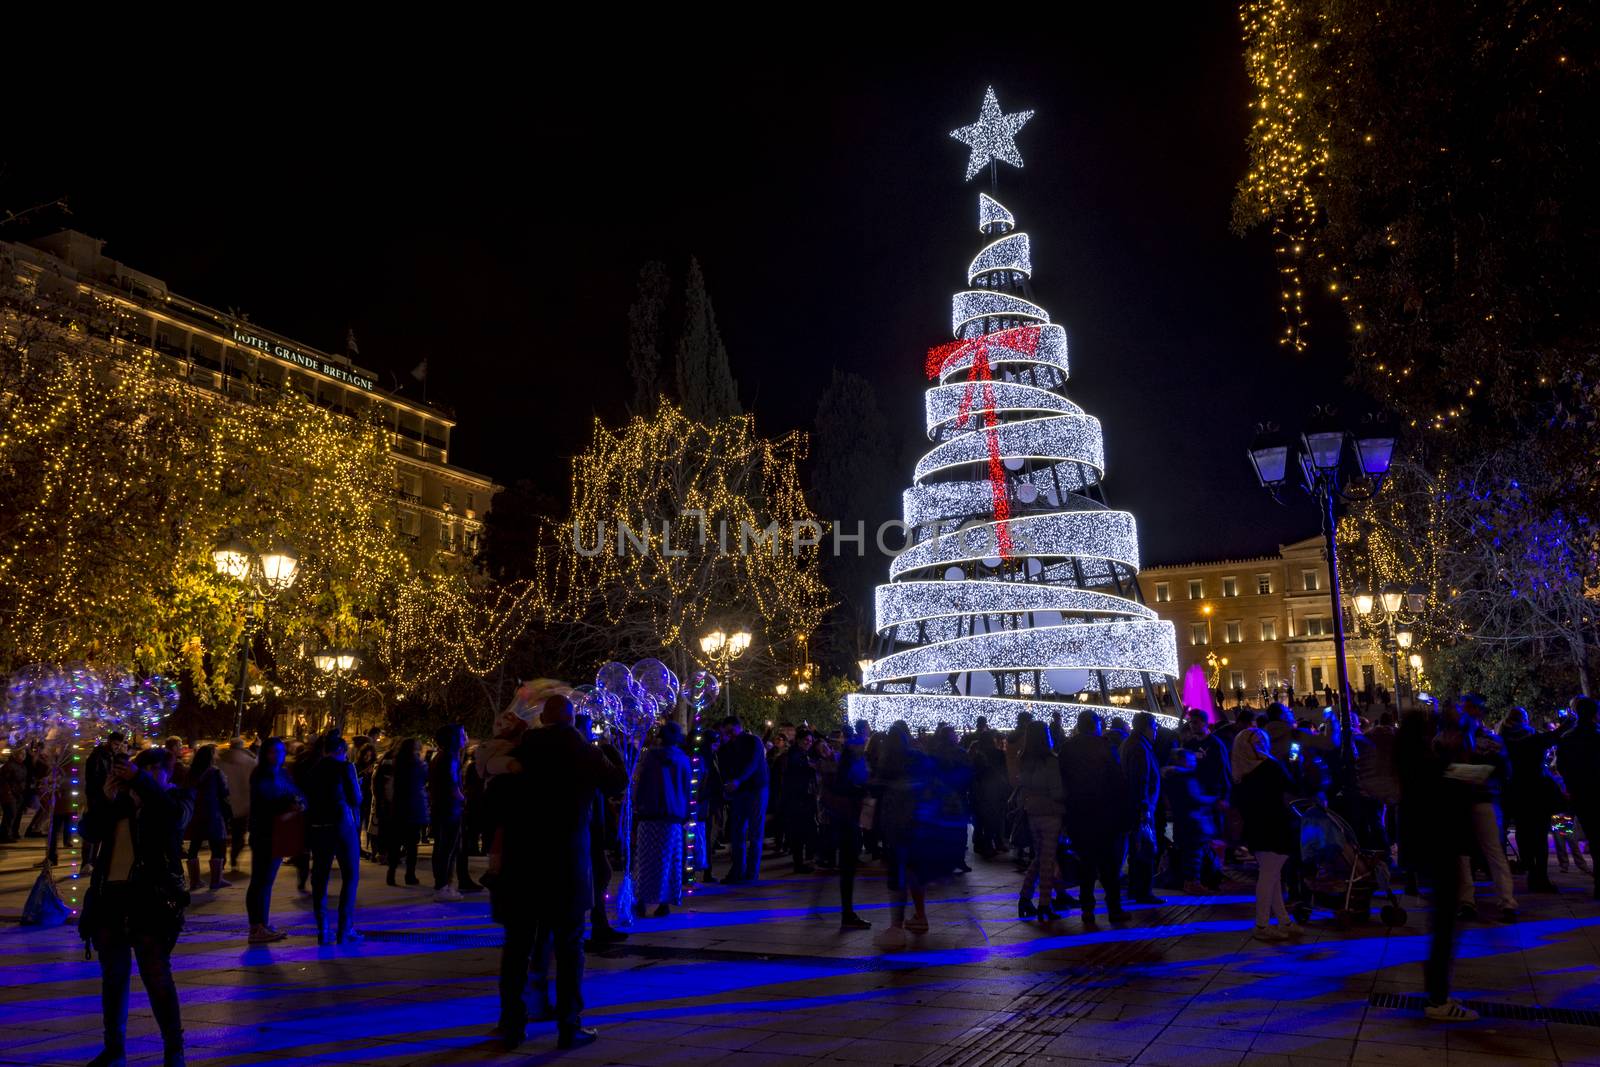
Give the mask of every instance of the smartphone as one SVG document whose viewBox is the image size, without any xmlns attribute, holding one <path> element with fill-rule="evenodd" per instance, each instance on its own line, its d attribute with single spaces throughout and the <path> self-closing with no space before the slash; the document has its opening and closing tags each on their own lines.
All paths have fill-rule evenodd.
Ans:
<svg viewBox="0 0 1600 1067">
<path fill-rule="evenodd" d="M 1300 755 L 1300 744 L 1297 742 L 1291 742 L 1289 749 L 1289 760 L 1298 760 Z"/>
</svg>

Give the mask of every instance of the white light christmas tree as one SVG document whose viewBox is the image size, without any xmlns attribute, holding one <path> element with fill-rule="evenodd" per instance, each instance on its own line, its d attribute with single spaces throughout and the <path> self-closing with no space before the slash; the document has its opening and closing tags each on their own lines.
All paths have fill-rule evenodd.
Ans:
<svg viewBox="0 0 1600 1067">
<path fill-rule="evenodd" d="M 997 729 L 1011 729 L 1024 710 L 1039 718 L 1089 707 L 1115 719 L 1148 709 L 1169 726 L 1176 720 L 1157 711 L 1160 689 L 1176 694 L 1177 656 L 1173 628 L 1140 601 L 1136 579 L 1140 557 L 1134 517 L 1108 507 L 1098 485 L 1106 467 L 1100 424 L 1062 394 L 1068 373 L 1066 334 L 1030 296 L 1031 248 L 1012 215 L 994 196 L 979 193 L 979 230 L 986 242 L 967 268 L 967 289 L 953 294 L 951 327 L 955 340 L 928 353 L 925 423 L 933 447 L 917 464 L 902 506 L 910 544 L 890 565 L 890 582 L 876 590 L 878 653 L 864 672 L 864 691 L 849 696 L 849 713 L 881 730 L 899 718 L 916 728 L 948 722 L 965 731 L 982 715 Z M 1011 138 L 1033 112 L 1003 115 L 990 88 L 979 123 L 951 134 L 971 147 L 968 180 L 997 160 L 1023 165 Z"/>
</svg>

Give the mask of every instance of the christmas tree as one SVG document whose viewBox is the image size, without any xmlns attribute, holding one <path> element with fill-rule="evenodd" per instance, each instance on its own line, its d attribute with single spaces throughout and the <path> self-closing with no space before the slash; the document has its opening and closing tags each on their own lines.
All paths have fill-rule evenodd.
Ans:
<svg viewBox="0 0 1600 1067">
<path fill-rule="evenodd" d="M 1134 710 L 1160 711 L 1162 693 L 1176 692 L 1177 657 L 1173 628 L 1143 604 L 1135 577 L 1140 564 L 1134 516 L 1109 508 L 1099 485 L 1106 466 L 1100 424 L 1063 394 L 1068 370 L 1066 334 L 1032 298 L 1030 240 L 995 196 L 978 194 L 978 228 L 985 242 L 967 268 L 967 287 L 953 296 L 951 327 L 955 340 L 928 352 L 925 416 L 932 449 L 918 462 L 902 505 L 909 541 L 876 594 L 877 651 L 864 670 L 864 690 L 849 697 L 850 714 L 880 729 L 901 718 L 915 728 L 948 722 L 965 731 L 982 715 L 996 728 L 1010 729 L 1024 710 L 1038 718 L 1085 707 L 1125 720 Z M 1013 138 L 1033 112 L 1002 114 L 991 87 L 979 122 L 951 134 L 971 147 L 968 180 L 1000 161 L 1022 166 Z"/>
</svg>

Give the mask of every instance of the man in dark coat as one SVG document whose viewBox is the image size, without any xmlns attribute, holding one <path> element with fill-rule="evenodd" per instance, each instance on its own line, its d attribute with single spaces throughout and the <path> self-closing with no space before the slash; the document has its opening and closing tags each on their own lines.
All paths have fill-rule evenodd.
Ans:
<svg viewBox="0 0 1600 1067">
<path fill-rule="evenodd" d="M 1152 892 L 1157 843 L 1155 833 L 1156 813 L 1160 791 L 1160 767 L 1156 752 L 1156 720 L 1149 712 L 1140 712 L 1134 716 L 1132 731 L 1121 747 L 1119 758 L 1124 784 L 1124 806 L 1130 831 L 1128 862 L 1128 893 L 1136 903 L 1159 904 L 1163 901 Z"/>
<path fill-rule="evenodd" d="M 1063 826 L 1080 863 L 1080 904 L 1086 924 L 1092 923 L 1094 911 L 1094 883 L 1098 878 L 1104 890 L 1108 916 L 1114 923 L 1126 917 L 1121 901 L 1120 872 L 1126 845 L 1127 820 L 1117 816 L 1125 813 L 1126 788 L 1115 752 L 1103 735 L 1104 721 L 1092 710 L 1079 713 L 1075 732 L 1064 742 L 1058 759 L 1064 790 L 1064 815 Z"/>
<path fill-rule="evenodd" d="M 724 884 L 739 884 L 759 880 L 768 789 L 768 767 L 763 743 L 760 739 L 744 731 L 736 718 L 728 717 L 721 724 L 723 743 L 718 753 L 717 763 L 728 805 L 728 836 L 732 854 L 732 868 L 724 880 Z"/>
<path fill-rule="evenodd" d="M 591 1043 L 597 1034 L 581 1027 L 582 930 L 593 899 L 590 829 L 596 794 L 618 795 L 627 785 L 626 770 L 577 732 L 571 703 L 559 694 L 548 699 L 541 714 L 542 729 L 528 731 L 515 753 L 518 772 L 496 775 L 491 784 L 490 808 L 502 834 L 501 870 L 494 884 L 492 915 L 507 931 L 501 958 L 499 1032 L 508 1051 L 522 1044 L 529 1015 L 526 995 L 531 968 L 539 1004 L 536 1019 L 554 1018 L 558 1025 L 558 1048 L 567 1049 Z M 556 963 L 555 1011 L 550 1010 L 548 978 L 551 953 Z"/>
<path fill-rule="evenodd" d="M 1548 874 L 1548 856 L 1552 814 L 1560 803 L 1560 789 L 1546 766 L 1546 756 L 1563 736 L 1553 731 L 1532 729 L 1526 709 L 1514 708 L 1503 725 L 1501 734 L 1511 772 L 1505 788 L 1505 806 L 1515 826 L 1519 858 L 1527 876 L 1528 889 L 1533 892 L 1557 892 Z"/>
<path fill-rule="evenodd" d="M 1600 726 L 1596 723 L 1600 704 L 1592 697 L 1577 697 L 1572 702 L 1571 709 L 1576 721 L 1563 734 L 1557 745 L 1557 767 L 1572 803 L 1575 814 L 1590 842 L 1600 840 Z M 1593 864 L 1595 900 L 1600 900 L 1600 861 Z"/>
</svg>

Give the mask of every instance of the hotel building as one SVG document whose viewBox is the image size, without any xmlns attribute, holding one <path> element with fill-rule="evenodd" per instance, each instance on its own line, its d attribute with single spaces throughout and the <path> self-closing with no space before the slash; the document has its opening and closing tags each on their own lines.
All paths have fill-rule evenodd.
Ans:
<svg viewBox="0 0 1600 1067">
<path fill-rule="evenodd" d="M 376 417 L 391 429 L 399 482 L 394 488 L 396 534 L 420 552 L 440 551 L 471 556 L 477 549 L 483 521 L 497 487 L 490 479 L 449 463 L 455 419 L 446 411 L 379 387 L 376 374 L 339 355 L 330 354 L 171 292 L 165 282 L 103 255 L 104 242 L 70 229 L 26 242 L 0 242 L 0 261 L 14 269 L 14 283 L 37 312 L 70 323 L 103 340 L 112 359 L 122 345 L 143 345 L 164 357 L 173 373 L 195 386 L 248 403 L 261 391 L 293 389 L 320 406 L 355 416 Z M 122 312 L 115 337 L 95 309 L 110 305 Z"/>
</svg>

